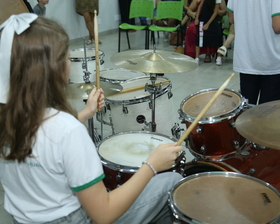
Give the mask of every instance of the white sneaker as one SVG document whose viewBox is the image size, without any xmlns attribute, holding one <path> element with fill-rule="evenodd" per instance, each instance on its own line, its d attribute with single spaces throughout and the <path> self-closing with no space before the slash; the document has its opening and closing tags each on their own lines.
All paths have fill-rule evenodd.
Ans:
<svg viewBox="0 0 280 224">
<path fill-rule="evenodd" d="M 169 32 L 164 32 L 164 41 L 167 41 L 165 42 L 169 41 Z"/>
<path fill-rule="evenodd" d="M 221 56 L 218 56 L 216 60 L 216 65 L 220 66 L 221 64 L 222 66 L 222 60 Z"/>
<path fill-rule="evenodd" d="M 200 62 L 199 58 L 195 58 L 195 60 L 198 64 Z"/>
</svg>

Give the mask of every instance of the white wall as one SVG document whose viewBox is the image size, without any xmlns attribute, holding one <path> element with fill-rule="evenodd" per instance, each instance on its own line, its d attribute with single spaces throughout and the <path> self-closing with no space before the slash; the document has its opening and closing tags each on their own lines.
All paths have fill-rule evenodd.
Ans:
<svg viewBox="0 0 280 224">
<path fill-rule="evenodd" d="M 64 28 L 67 32 L 71 40 L 85 36 L 89 35 L 88 34 L 83 17 L 76 13 L 75 6 L 75 0 L 49 0 L 49 2 L 46 6 L 46 17 L 53 19 L 59 22 Z M 120 22 L 120 14 L 119 9 L 118 0 L 99 0 L 98 31 L 100 33 L 114 29 L 118 29 L 117 28 Z M 37 0 L 28 0 L 32 8 L 37 4 Z"/>
</svg>

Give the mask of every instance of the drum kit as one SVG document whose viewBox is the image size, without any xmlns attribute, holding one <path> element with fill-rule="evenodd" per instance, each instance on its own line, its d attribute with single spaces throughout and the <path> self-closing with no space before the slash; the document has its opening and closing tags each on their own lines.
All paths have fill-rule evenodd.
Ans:
<svg viewBox="0 0 280 224">
<path fill-rule="evenodd" d="M 92 83 L 100 81 L 100 85 L 105 91 L 105 109 L 97 112 L 96 119 L 102 125 L 106 125 L 112 127 L 112 134 L 104 138 L 101 133 L 95 133 L 94 127 L 89 124 L 89 132 L 97 146 L 97 150 L 102 162 L 105 175 L 104 183 L 109 192 L 128 180 L 140 167 L 142 161 L 146 159 L 152 150 L 160 144 L 173 142 L 184 143 L 195 157 L 191 162 L 187 162 L 183 152 L 178 154 L 178 158 L 172 168 L 165 172 L 179 172 L 183 176 L 182 180 L 169 191 L 168 202 L 177 223 L 280 223 L 280 137 L 280 101 L 274 101 L 251 107 L 239 93 L 226 87 L 231 77 L 218 89 L 207 89 L 194 93 L 182 100 L 178 112 L 179 118 L 186 127 L 185 133 L 181 136 L 172 124 L 172 119 L 175 115 L 171 99 L 171 81 L 161 74 L 168 73 L 180 73 L 192 70 L 197 67 L 197 63 L 191 58 L 178 53 L 152 50 L 131 50 L 113 55 L 111 61 L 121 68 L 101 70 L 95 79 L 89 79 L 87 69 L 83 78 L 84 82 L 70 84 L 77 93 L 77 97 L 85 101 L 89 92 L 93 87 Z M 87 56 L 82 61 L 87 62 Z M 70 78 L 73 82 L 78 79 Z M 98 65 L 95 72 L 98 73 Z"/>
<path fill-rule="evenodd" d="M 280 100 L 251 107 L 247 103 L 245 98 L 236 91 L 229 89 L 224 89 L 220 95 L 192 129 L 185 141 L 186 146 L 195 157 L 194 161 L 186 162 L 183 152 L 178 156 L 177 163 L 169 171 L 182 173 L 183 179 L 170 191 L 169 198 L 170 207 L 176 219 L 183 223 L 224 223 L 225 217 L 229 224 L 237 218 L 239 223 L 270 223 L 280 215 L 280 173 L 280 150 L 280 125 L 278 117 L 280 113 Z M 178 135 L 170 137 L 171 132 L 168 127 L 172 126 L 173 107 L 170 98 L 172 85 L 170 80 L 164 76 L 146 75 L 150 71 L 161 73 L 160 69 L 156 70 L 156 65 L 149 70 L 140 71 L 144 61 L 138 68 L 134 51 L 127 51 L 125 60 L 123 55 L 120 60 L 127 61 L 128 67 L 123 64 L 119 63 L 124 68 L 101 70 L 100 77 L 101 82 L 121 85 L 120 90 L 112 94 L 105 96 L 106 111 L 98 112 L 96 117 L 99 122 L 112 127 L 113 134 L 97 142 L 98 153 L 101 159 L 106 176 L 104 182 L 108 190 L 113 190 L 129 179 L 140 167 L 141 163 L 158 144 L 173 142 L 178 142 Z M 192 94 L 183 99 L 178 110 L 179 118 L 188 130 L 206 105 L 219 90 L 215 88 L 201 90 Z M 152 54 L 156 56 L 146 58 L 162 59 L 165 53 L 137 51 L 141 61 L 146 60 L 144 56 Z M 155 110 L 156 126 L 156 131 L 146 123 Z M 153 98 L 156 103 L 156 110 L 152 105 Z M 118 53 L 112 57 L 116 63 Z M 191 62 L 188 70 L 195 68 Z M 220 209 L 219 216 L 213 211 Z M 205 206 L 201 214 L 201 203 Z M 172 73 L 179 72 L 175 67 Z M 131 70 L 127 70 L 131 66 L 136 66 Z M 149 85 L 157 90 L 147 88 Z M 127 76 L 121 78 L 123 72 Z M 157 60 L 154 64 L 161 64 Z"/>
</svg>

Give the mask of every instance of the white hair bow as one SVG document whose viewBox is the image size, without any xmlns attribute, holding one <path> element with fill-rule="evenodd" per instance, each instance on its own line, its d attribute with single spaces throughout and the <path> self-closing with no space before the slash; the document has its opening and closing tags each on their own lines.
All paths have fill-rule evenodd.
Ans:
<svg viewBox="0 0 280 224">
<path fill-rule="evenodd" d="M 13 38 L 15 32 L 19 35 L 23 32 L 30 27 L 30 23 L 31 23 L 37 19 L 38 15 L 31 13 L 22 13 L 22 14 L 10 16 L 4 23 L 0 25 L 0 31 L 3 29 L 0 41 L 0 103 L 6 103 L 9 91 L 9 87 L 10 69 L 11 54 Z M 22 60 L 24 59 L 19 59 Z"/>
</svg>

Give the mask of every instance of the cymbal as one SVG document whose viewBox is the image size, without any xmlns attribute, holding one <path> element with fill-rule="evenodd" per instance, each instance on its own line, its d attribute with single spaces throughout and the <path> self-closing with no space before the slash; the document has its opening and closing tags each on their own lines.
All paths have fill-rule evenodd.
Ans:
<svg viewBox="0 0 280 224">
<path fill-rule="evenodd" d="M 237 130 L 242 136 L 251 141 L 262 146 L 263 146 L 275 149 L 280 149 L 280 100 L 278 101 L 273 101 L 261 104 L 253 107 L 247 110 L 240 115 L 236 120 L 235 125 Z"/>
<path fill-rule="evenodd" d="M 111 61 L 117 66 L 125 69 L 139 71 L 149 73 L 180 73 L 189 71 L 193 70 L 198 67 L 198 63 L 192 58 L 183 54 L 181 54 L 169 51 L 165 51 L 157 50 L 159 51 L 151 50 L 130 50 L 122 52 L 116 54 L 111 57 Z"/>
<path fill-rule="evenodd" d="M 92 89 L 96 86 L 95 82 L 91 83 L 77 83 L 69 84 L 69 88 L 70 94 L 69 98 L 72 99 L 80 99 L 87 100 L 90 93 Z M 117 83 L 113 83 L 100 81 L 100 86 L 103 90 L 104 92 L 104 96 L 107 97 L 118 93 L 123 90 L 123 86 Z"/>
</svg>

